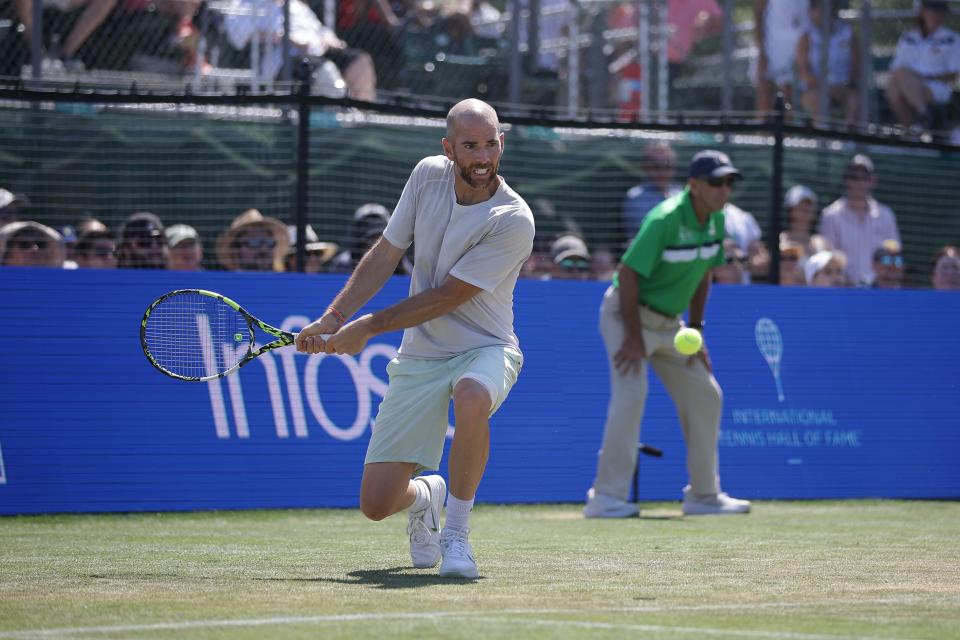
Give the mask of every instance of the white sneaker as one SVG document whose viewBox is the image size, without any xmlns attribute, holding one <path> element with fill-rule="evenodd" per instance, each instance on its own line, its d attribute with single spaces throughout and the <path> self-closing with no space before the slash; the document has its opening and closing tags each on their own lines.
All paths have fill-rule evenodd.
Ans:
<svg viewBox="0 0 960 640">
<path fill-rule="evenodd" d="M 475 579 L 479 577 L 477 565 L 473 555 L 472 547 L 468 539 L 469 529 L 464 530 L 445 528 L 441 537 L 441 544 L 443 551 L 443 557 L 439 575 L 443 577 L 459 577 L 471 579 Z"/>
<path fill-rule="evenodd" d="M 417 512 L 409 512 L 408 518 L 407 532 L 409 536 L 411 560 L 415 568 L 430 568 L 436 566 L 441 558 L 440 535 L 440 525 L 441 511 L 446 493 L 446 483 L 440 475 L 419 476 L 413 481 L 423 483 L 427 488 L 430 498 L 430 503 L 428 507 Z"/>
<path fill-rule="evenodd" d="M 587 491 L 587 502 L 583 510 L 583 514 L 585 518 L 622 518 L 635 517 L 639 515 L 639 508 L 637 504 L 602 494 L 595 493 L 594 489 L 592 488 Z"/>
<path fill-rule="evenodd" d="M 722 492 L 711 496 L 694 496 L 690 491 L 690 486 L 684 488 L 684 496 L 682 510 L 684 515 L 714 515 L 741 514 L 750 513 L 751 503 L 746 500 L 733 498 Z"/>
</svg>

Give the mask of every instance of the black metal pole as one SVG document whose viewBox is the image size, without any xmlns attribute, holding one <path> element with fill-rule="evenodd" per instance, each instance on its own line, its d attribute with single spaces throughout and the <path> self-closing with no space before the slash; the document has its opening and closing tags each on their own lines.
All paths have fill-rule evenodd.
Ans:
<svg viewBox="0 0 960 640">
<path fill-rule="evenodd" d="M 773 125 L 774 143 L 773 147 L 772 170 L 770 193 L 771 198 L 768 249 L 771 257 L 770 264 L 770 282 L 780 284 L 780 260 L 779 239 L 782 228 L 781 216 L 782 212 L 782 193 L 784 142 L 784 128 L 785 114 L 787 107 L 782 93 L 778 93 L 776 97 Z"/>
<path fill-rule="evenodd" d="M 296 193 L 295 198 L 296 252 L 295 263 L 297 272 L 303 273 L 305 269 L 306 253 L 305 249 L 306 239 L 307 211 L 309 168 L 309 140 L 311 65 L 308 60 L 302 59 L 297 69 L 299 85 L 298 98 L 298 147 L 296 163 Z"/>
</svg>

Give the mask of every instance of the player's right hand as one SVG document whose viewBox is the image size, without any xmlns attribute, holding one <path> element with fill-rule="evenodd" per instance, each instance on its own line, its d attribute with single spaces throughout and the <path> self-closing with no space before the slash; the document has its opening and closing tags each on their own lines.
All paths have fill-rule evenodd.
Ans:
<svg viewBox="0 0 960 640">
<path fill-rule="evenodd" d="M 326 313 L 322 317 L 303 328 L 298 334 L 295 340 L 295 345 L 298 352 L 313 354 L 321 353 L 325 353 L 326 349 L 326 338 L 338 331 L 341 325 L 337 319 L 330 313 Z"/>
<path fill-rule="evenodd" d="M 639 374 L 642 361 L 646 357 L 645 346 L 641 335 L 627 335 L 624 339 L 623 343 L 621 347 L 614 356 L 614 366 L 622 375 Z"/>
</svg>

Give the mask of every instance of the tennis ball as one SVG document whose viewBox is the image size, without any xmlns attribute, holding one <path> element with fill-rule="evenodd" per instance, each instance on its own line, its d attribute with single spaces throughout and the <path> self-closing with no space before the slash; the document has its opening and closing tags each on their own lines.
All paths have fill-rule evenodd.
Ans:
<svg viewBox="0 0 960 640">
<path fill-rule="evenodd" d="M 686 327 L 679 330 L 676 334 L 674 340 L 674 346 L 679 353 L 687 356 L 692 355 L 700 351 L 703 341 L 702 337 L 699 331 L 692 328 Z"/>
</svg>

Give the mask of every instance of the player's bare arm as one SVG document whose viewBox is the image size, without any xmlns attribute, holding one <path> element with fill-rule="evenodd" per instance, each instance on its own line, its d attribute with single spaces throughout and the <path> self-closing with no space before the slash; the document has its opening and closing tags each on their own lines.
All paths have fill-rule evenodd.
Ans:
<svg viewBox="0 0 960 640">
<path fill-rule="evenodd" d="M 697 288 L 691 300 L 689 308 L 689 325 L 699 328 L 703 326 L 706 303 L 709 295 L 711 273 L 709 269 L 704 275 Z M 698 358 L 702 360 L 708 371 L 712 372 L 712 364 L 707 349 L 705 341 L 700 351 L 690 357 L 691 364 L 694 358 Z"/>
<path fill-rule="evenodd" d="M 482 289 L 451 276 L 447 276 L 443 284 L 438 287 L 424 291 L 387 308 L 372 314 L 367 314 L 343 326 L 337 333 L 326 340 L 325 353 L 354 354 L 361 352 L 369 339 L 380 334 L 416 326 L 451 312 L 479 293 Z"/>
<path fill-rule="evenodd" d="M 621 264 L 618 270 L 618 292 L 625 333 L 622 346 L 614 356 L 614 365 L 622 374 L 639 373 L 642 360 L 646 357 L 645 345 L 643 339 L 641 322 L 639 312 L 639 286 L 637 273 L 627 265 Z"/>
<path fill-rule="evenodd" d="M 305 327 L 297 336 L 296 347 L 298 351 L 309 353 L 324 353 L 324 340 L 319 336 L 335 334 L 344 324 L 338 314 L 348 318 L 370 300 L 384 285 L 395 270 L 404 254 L 404 250 L 397 247 L 381 237 L 371 249 L 364 255 L 342 290 L 334 299 L 327 311 L 317 320 Z"/>
</svg>

